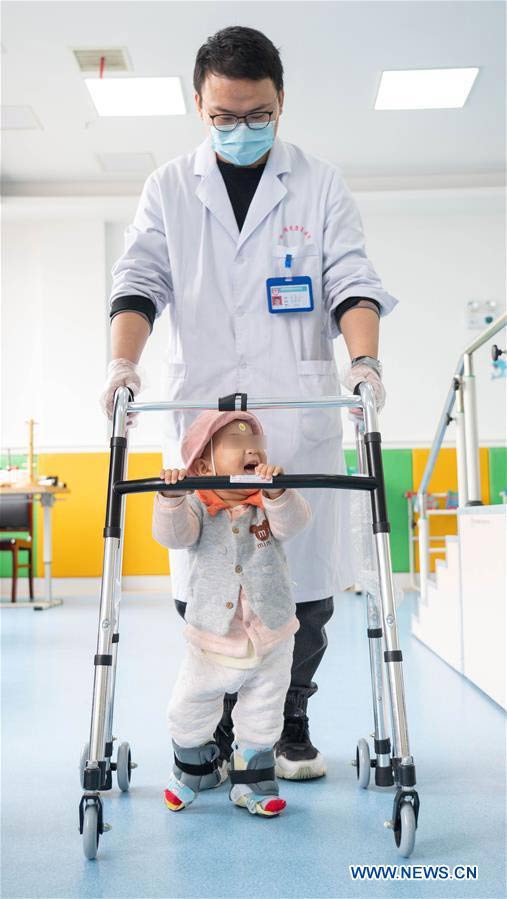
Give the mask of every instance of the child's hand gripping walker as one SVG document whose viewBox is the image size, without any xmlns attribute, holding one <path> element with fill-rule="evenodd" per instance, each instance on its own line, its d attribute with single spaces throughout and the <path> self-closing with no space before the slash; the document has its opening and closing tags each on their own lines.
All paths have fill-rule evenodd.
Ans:
<svg viewBox="0 0 507 899">
<path fill-rule="evenodd" d="M 359 787 L 367 789 L 373 768 L 376 786 L 396 787 L 391 820 L 384 824 L 393 830 L 396 844 L 402 857 L 410 856 L 414 848 L 419 808 L 414 762 L 410 751 L 404 692 L 402 653 L 399 647 L 389 539 L 389 527 L 375 397 L 371 384 L 364 382 L 356 387 L 354 396 L 323 397 L 315 400 L 274 398 L 248 400 L 248 410 L 330 407 L 362 408 L 364 420 L 355 424 L 359 474 L 354 476 L 339 474 L 272 474 L 275 488 L 322 488 L 364 491 L 370 494 L 372 534 L 370 540 L 375 546 L 379 598 L 374 588 L 367 590 L 367 635 L 369 644 L 374 726 L 372 760 L 367 740 L 361 738 L 357 743 L 355 763 Z M 182 477 L 156 478 L 125 481 L 128 454 L 127 417 L 133 413 L 190 409 L 247 410 L 247 394 L 234 394 L 218 399 L 218 405 L 208 402 L 136 403 L 127 387 L 119 387 L 115 393 L 104 542 L 104 555 L 91 720 L 90 739 L 83 749 L 80 766 L 83 794 L 79 807 L 79 825 L 85 857 L 96 858 L 100 836 L 111 827 L 104 823 L 101 793 L 112 788 L 112 773 L 116 772 L 119 790 L 128 791 L 133 767 L 129 744 L 122 742 L 113 763 L 113 712 L 118 645 L 125 504 L 124 497 L 130 493 L 155 492 L 182 492 Z M 258 488 L 263 478 L 243 476 L 184 477 L 186 491 L 236 489 L 239 479 L 243 488 Z M 389 736 L 388 718 L 393 725 Z"/>
</svg>

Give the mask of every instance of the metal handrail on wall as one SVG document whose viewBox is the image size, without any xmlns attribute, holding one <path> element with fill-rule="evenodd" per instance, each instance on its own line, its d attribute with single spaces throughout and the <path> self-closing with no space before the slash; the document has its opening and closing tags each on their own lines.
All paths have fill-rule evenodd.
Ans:
<svg viewBox="0 0 507 899">
<path fill-rule="evenodd" d="M 478 429 L 477 424 L 477 408 L 473 356 L 476 351 L 507 325 L 507 313 L 504 313 L 473 341 L 465 348 L 457 364 L 438 424 L 427 462 L 418 491 L 417 501 L 419 514 L 418 526 L 420 579 L 421 596 L 425 598 L 429 573 L 429 522 L 427 504 L 427 491 L 446 430 L 451 421 L 456 420 L 456 439 L 459 506 L 481 505 Z M 456 405 L 454 418 L 450 415 Z"/>
</svg>

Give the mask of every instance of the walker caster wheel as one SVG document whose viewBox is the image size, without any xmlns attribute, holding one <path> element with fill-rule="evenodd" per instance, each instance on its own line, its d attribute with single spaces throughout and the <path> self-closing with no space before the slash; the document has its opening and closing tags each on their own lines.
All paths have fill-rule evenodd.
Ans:
<svg viewBox="0 0 507 899">
<path fill-rule="evenodd" d="M 116 767 L 117 780 L 119 789 L 123 792 L 128 792 L 130 785 L 132 767 L 130 747 L 128 742 L 122 742 L 118 749 Z"/>
<path fill-rule="evenodd" d="M 399 811 L 399 821 L 394 827 L 394 833 L 396 845 L 401 856 L 408 858 L 412 853 L 415 845 L 416 827 L 416 818 L 413 805 L 410 802 L 406 801 L 401 803 Z"/>
<path fill-rule="evenodd" d="M 80 759 L 79 769 L 80 775 L 80 779 L 81 787 L 84 788 L 84 773 L 89 756 L 89 744 L 88 742 L 84 744 Z"/>
<path fill-rule="evenodd" d="M 356 751 L 356 773 L 359 787 L 363 789 L 367 789 L 369 784 L 370 778 L 371 767 L 369 747 L 367 741 L 363 738 L 358 740 Z"/>
<path fill-rule="evenodd" d="M 96 858 L 98 849 L 99 839 L 99 818 L 97 805 L 94 803 L 90 803 L 84 808 L 83 827 L 83 849 L 85 857 L 91 860 Z"/>
</svg>

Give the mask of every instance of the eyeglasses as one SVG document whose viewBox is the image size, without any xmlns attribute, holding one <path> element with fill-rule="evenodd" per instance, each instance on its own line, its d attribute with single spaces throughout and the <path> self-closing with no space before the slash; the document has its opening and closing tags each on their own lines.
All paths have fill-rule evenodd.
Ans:
<svg viewBox="0 0 507 899">
<path fill-rule="evenodd" d="M 266 128 L 270 122 L 274 111 L 260 111 L 262 112 L 251 113 L 244 116 L 238 116 L 231 114 L 226 114 L 208 115 L 211 120 L 214 127 L 218 130 L 224 132 L 228 132 L 232 131 L 236 128 L 240 121 L 244 121 L 248 128 L 252 130 L 260 130 Z"/>
</svg>

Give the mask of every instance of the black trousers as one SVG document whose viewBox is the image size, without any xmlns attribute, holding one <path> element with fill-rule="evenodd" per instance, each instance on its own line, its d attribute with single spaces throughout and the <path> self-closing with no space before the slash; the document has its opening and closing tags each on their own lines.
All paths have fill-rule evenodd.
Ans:
<svg viewBox="0 0 507 899">
<path fill-rule="evenodd" d="M 300 627 L 296 634 L 291 673 L 291 681 L 285 703 L 285 715 L 289 716 L 296 707 L 306 713 L 308 700 L 318 689 L 317 684 L 313 679 L 328 645 L 328 641 L 325 626 L 332 616 L 334 608 L 333 596 L 319 600 L 296 604 L 296 614 L 300 623 Z M 236 699 L 236 694 L 226 694 L 224 701 L 224 713 L 231 711 Z M 176 599 L 175 603 L 178 613 L 184 619 L 187 603 Z"/>
</svg>

